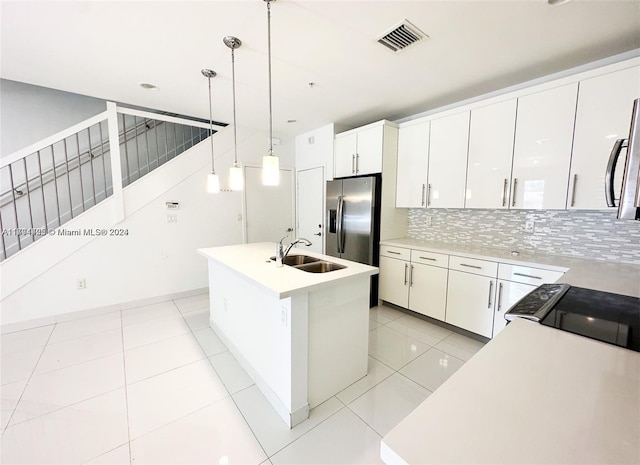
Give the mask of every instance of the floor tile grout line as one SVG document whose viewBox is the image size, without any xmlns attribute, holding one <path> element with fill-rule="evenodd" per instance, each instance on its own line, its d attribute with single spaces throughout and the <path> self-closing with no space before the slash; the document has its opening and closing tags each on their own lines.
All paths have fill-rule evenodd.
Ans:
<svg viewBox="0 0 640 465">
<path fill-rule="evenodd" d="M 18 401 L 13 409 L 11 414 L 5 426 L 2 430 L 2 435 L 4 435 L 7 430 L 10 426 L 11 421 L 16 411 L 22 400 L 22 399 L 38 365 L 46 348 L 57 323 L 54 323 L 50 333 L 42 348 L 38 359 L 34 365 L 32 370 L 25 384 L 19 397 Z"/>
<path fill-rule="evenodd" d="M 377 435 L 381 438 L 379 439 L 382 440 L 383 436 L 371 425 L 359 415 L 352 409 L 351 409 L 349 405 L 346 405 L 345 408 L 349 410 L 352 413 L 369 428 Z"/>
<path fill-rule="evenodd" d="M 123 369 L 124 383 L 125 405 L 126 418 L 127 430 L 127 441 L 129 456 L 129 465 L 131 465 L 133 460 L 132 458 L 131 441 L 130 421 L 129 414 L 128 389 L 126 367 L 126 359 L 124 345 L 124 328 L 122 310 L 120 311 L 121 325 L 121 335 L 122 351 Z"/>
</svg>

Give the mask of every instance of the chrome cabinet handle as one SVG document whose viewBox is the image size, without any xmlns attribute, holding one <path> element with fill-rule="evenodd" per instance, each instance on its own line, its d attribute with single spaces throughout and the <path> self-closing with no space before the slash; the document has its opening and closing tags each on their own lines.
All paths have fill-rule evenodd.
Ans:
<svg viewBox="0 0 640 465">
<path fill-rule="evenodd" d="M 515 207 L 516 205 L 516 194 L 517 182 L 517 178 L 514 178 L 513 182 L 512 197 L 512 207 Z"/>
<path fill-rule="evenodd" d="M 425 206 L 425 194 L 426 186 L 423 182 L 422 187 L 422 192 L 421 197 L 422 203 L 421 201 L 422 206 Z"/>
<path fill-rule="evenodd" d="M 498 305 L 497 309 L 498 313 L 501 309 L 502 304 L 501 301 L 502 299 L 503 283 L 500 283 L 499 286 L 498 298 L 497 305 Z"/>
<path fill-rule="evenodd" d="M 410 270 L 410 282 L 409 286 L 412 287 L 413 283 L 413 277 L 414 265 L 411 265 Z"/>
<path fill-rule="evenodd" d="M 387 250 L 387 253 L 391 254 L 400 255 L 401 255 L 401 253 L 389 250 Z"/>
<path fill-rule="evenodd" d="M 407 276 L 408 264 L 405 264 L 405 268 L 404 281 L 404 285 L 406 286 L 408 281 Z"/>
<path fill-rule="evenodd" d="M 356 153 L 356 158 L 355 171 L 356 175 L 359 171 L 359 154 Z"/>
<path fill-rule="evenodd" d="M 320 232 L 316 233 L 313 235 L 320 236 L 323 234 Z"/>
<path fill-rule="evenodd" d="M 488 308 L 491 308 L 492 304 L 492 295 L 493 285 L 493 281 L 490 281 L 489 292 L 488 304 Z"/>
<path fill-rule="evenodd" d="M 514 272 L 514 276 L 519 276 L 529 278 L 536 279 L 540 280 L 543 279 L 542 277 L 531 275 L 520 273 L 516 272 L 515 274 Z"/>
<path fill-rule="evenodd" d="M 426 194 L 427 202 L 427 206 L 430 206 L 431 201 L 430 200 L 431 184 L 428 184 L 427 189 L 427 196 Z"/>
<path fill-rule="evenodd" d="M 505 177 L 502 192 L 502 206 L 505 207 L 506 205 L 507 199 L 508 179 L 506 178 Z"/>
<path fill-rule="evenodd" d="M 355 174 L 355 154 L 352 154 L 352 174 Z"/>
<path fill-rule="evenodd" d="M 432 261 L 436 261 L 438 260 L 433 258 L 420 256 L 419 258 L 422 259 Z"/>
<path fill-rule="evenodd" d="M 482 267 L 480 266 L 470 265 L 462 263 L 460 263 L 460 266 L 462 266 L 470 268 L 478 269 L 482 269 Z"/>
<path fill-rule="evenodd" d="M 576 187 L 578 175 L 576 174 L 574 174 L 574 178 L 573 182 L 572 193 L 571 203 L 570 206 L 573 207 L 575 206 L 576 192 Z"/>
</svg>

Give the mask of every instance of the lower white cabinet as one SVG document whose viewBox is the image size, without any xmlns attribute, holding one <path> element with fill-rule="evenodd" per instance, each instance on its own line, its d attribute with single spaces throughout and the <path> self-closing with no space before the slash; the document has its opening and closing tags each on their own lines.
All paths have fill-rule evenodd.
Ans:
<svg viewBox="0 0 640 465">
<path fill-rule="evenodd" d="M 390 303 L 406 308 L 408 308 L 409 298 L 408 273 L 409 273 L 409 261 L 402 260 L 383 256 L 381 255 L 379 265 L 379 298 Z"/>
<path fill-rule="evenodd" d="M 496 278 L 453 270 L 449 270 L 447 297 L 446 322 L 453 325 L 488 338 L 492 338 L 494 314 L 494 302 L 496 290 Z"/>
<path fill-rule="evenodd" d="M 410 267 L 410 271 L 409 309 L 422 314 L 441 321 L 445 321 L 448 269 L 417 263 L 411 263 Z"/>
<path fill-rule="evenodd" d="M 504 319 L 504 315 L 514 304 L 531 291 L 538 286 L 503 280 L 498 280 L 498 291 L 495 309 L 493 325 L 493 338 L 506 326 L 506 320 Z"/>
</svg>

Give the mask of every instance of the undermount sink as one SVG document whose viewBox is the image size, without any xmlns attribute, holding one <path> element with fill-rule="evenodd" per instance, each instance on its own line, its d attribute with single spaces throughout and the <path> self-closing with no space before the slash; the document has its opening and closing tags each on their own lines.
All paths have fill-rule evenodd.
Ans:
<svg viewBox="0 0 640 465">
<path fill-rule="evenodd" d="M 346 266 L 330 262 L 324 261 L 318 258 L 301 254 L 299 255 L 289 255 L 283 258 L 283 264 L 290 266 L 303 271 L 315 273 L 321 273 L 333 271 L 346 268 Z M 277 257 L 273 256 L 269 258 L 274 261 Z"/>
</svg>

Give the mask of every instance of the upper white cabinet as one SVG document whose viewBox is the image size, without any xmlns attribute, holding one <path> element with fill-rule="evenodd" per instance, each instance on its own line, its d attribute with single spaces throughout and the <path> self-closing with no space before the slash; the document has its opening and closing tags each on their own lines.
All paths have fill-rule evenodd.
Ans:
<svg viewBox="0 0 640 465">
<path fill-rule="evenodd" d="M 465 204 L 465 208 L 488 208 L 495 209 L 508 208 L 516 117 L 517 99 L 511 99 L 506 101 L 471 110 L 467 179 Z"/>
<path fill-rule="evenodd" d="M 441 208 L 464 208 L 467 157 L 469 134 L 469 126 L 470 112 L 466 111 L 449 116 L 431 120 L 428 163 L 428 183 L 426 191 L 426 203 L 428 207 Z"/>
<path fill-rule="evenodd" d="M 579 91 L 569 186 L 568 209 L 606 209 L 604 186 L 605 173 L 610 152 L 616 140 L 628 137 L 633 101 L 640 96 L 640 67 L 636 66 L 581 81 L 579 85 Z"/>
<path fill-rule="evenodd" d="M 426 203 L 427 174 L 429 147 L 430 123 L 428 121 L 401 127 L 398 134 L 398 155 L 397 170 L 396 201 L 396 207 L 424 207 Z"/>
<path fill-rule="evenodd" d="M 335 178 L 378 173 L 381 173 L 383 164 L 383 143 L 384 125 L 374 123 L 374 125 L 369 125 L 362 128 L 337 135 L 335 141 L 335 151 L 334 174 Z"/>
<path fill-rule="evenodd" d="M 569 172 L 578 86 L 577 82 L 519 98 L 518 102 L 511 191 L 511 208 L 522 209 L 564 209 L 566 205 Z"/>
</svg>

